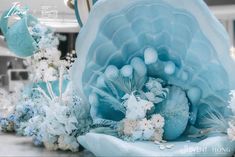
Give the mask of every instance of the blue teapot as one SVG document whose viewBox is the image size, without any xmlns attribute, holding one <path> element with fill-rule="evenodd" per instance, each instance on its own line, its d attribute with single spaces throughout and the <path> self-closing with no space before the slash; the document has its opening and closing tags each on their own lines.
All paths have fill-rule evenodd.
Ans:
<svg viewBox="0 0 235 157">
<path fill-rule="evenodd" d="M 31 56 L 36 50 L 37 52 L 36 42 L 33 38 L 29 32 L 28 27 L 31 26 L 32 26 L 39 22 L 31 15 L 30 14 L 17 12 L 17 9 L 18 8 L 14 8 L 9 10 L 8 10 L 3 13 L 1 18 L 0 25 L 1 29 L 7 43 L 8 47 L 16 56 L 23 57 Z M 8 21 L 11 16 L 10 12 L 14 12 L 14 11 L 18 13 L 16 15 L 20 16 L 20 20 L 16 22 L 9 27 L 8 26 Z"/>
</svg>

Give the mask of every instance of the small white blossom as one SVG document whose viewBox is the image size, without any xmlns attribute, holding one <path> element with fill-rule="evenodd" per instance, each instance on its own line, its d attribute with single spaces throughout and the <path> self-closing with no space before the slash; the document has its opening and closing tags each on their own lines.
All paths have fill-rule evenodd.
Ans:
<svg viewBox="0 0 235 157">
<path fill-rule="evenodd" d="M 152 140 L 156 142 L 157 141 L 162 141 L 163 139 L 162 140 L 164 131 L 161 127 L 160 129 L 156 129 L 153 134 L 152 136 Z"/>
<path fill-rule="evenodd" d="M 140 98 L 136 98 L 136 96 L 132 93 L 129 97 L 127 101 L 126 101 L 124 105 L 125 105 L 127 110 L 126 113 L 126 118 L 129 119 L 134 120 L 141 119 L 145 118 L 146 114 L 147 111 L 149 110 L 154 106 L 152 102 L 144 100 Z"/>
<path fill-rule="evenodd" d="M 152 125 L 156 128 L 162 128 L 164 126 L 165 122 L 164 118 L 159 114 L 156 114 L 152 116 L 151 121 Z"/>
<path fill-rule="evenodd" d="M 49 150 L 53 151 L 54 150 L 58 150 L 58 145 L 56 144 L 48 143 L 44 143 L 44 146 Z"/>
<path fill-rule="evenodd" d="M 149 140 L 152 136 L 154 132 L 154 129 L 151 123 L 151 121 L 148 121 L 146 118 L 142 120 L 139 122 L 139 128 L 142 132 L 142 139 L 147 140 Z"/>
<path fill-rule="evenodd" d="M 46 52 L 44 53 L 44 57 L 48 59 L 50 63 L 51 62 L 54 62 L 55 64 L 60 61 L 61 52 L 55 47 L 51 48 L 46 49 Z"/>
<path fill-rule="evenodd" d="M 58 139 L 58 145 L 59 149 L 64 150 L 71 150 L 73 152 L 77 152 L 79 148 L 79 145 L 76 138 L 77 137 L 65 135 L 64 136 L 60 136 Z"/>
<path fill-rule="evenodd" d="M 44 71 L 44 75 L 43 80 L 46 82 L 50 81 L 54 81 L 58 80 L 58 76 L 59 78 L 58 73 L 58 72 L 55 68 L 51 67 L 47 67 L 49 68 Z"/>
<path fill-rule="evenodd" d="M 119 129 L 124 136 L 124 137 L 128 137 L 132 139 L 133 140 L 151 140 L 156 142 L 157 141 L 161 142 L 163 137 L 164 130 L 163 130 L 164 122 L 164 118 L 159 115 L 153 116 L 157 121 L 163 123 L 163 124 L 159 125 L 157 129 L 155 125 L 155 123 L 154 125 L 152 119 L 150 120 L 146 120 L 148 119 L 144 118 L 140 120 L 133 120 L 125 119 L 120 123 L 124 123 L 122 125 L 122 129 Z M 159 120 L 161 121 L 158 121 Z M 163 127 L 160 127 L 161 126 Z"/>
<path fill-rule="evenodd" d="M 133 134 L 135 130 L 137 125 L 137 121 L 133 120 L 129 120 L 125 119 L 123 122 L 123 129 L 124 127 L 123 132 L 124 134 L 129 136 Z"/>
</svg>

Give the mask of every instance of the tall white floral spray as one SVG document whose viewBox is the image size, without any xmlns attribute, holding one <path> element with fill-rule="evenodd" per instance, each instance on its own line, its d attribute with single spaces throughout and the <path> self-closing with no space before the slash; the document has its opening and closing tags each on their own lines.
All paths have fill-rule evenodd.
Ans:
<svg viewBox="0 0 235 157">
<path fill-rule="evenodd" d="M 6 130 L 4 131 L 15 131 L 19 134 L 33 137 L 33 143 L 36 145 L 43 145 L 50 150 L 69 150 L 74 152 L 79 150 L 79 144 L 77 140 L 78 136 L 86 133 L 89 129 L 91 122 L 89 115 L 89 107 L 83 103 L 77 91 L 73 87 L 70 82 L 69 75 L 68 75 L 70 68 L 75 60 L 76 55 L 75 51 L 70 52 L 63 58 L 61 58 L 61 53 L 58 49 L 59 40 L 66 40 L 65 37 L 57 35 L 49 28 L 39 23 L 28 28 L 30 33 L 36 42 L 38 49 L 34 54 L 26 59 L 26 63 L 30 72 L 30 80 L 32 85 L 30 86 L 28 94 L 27 93 L 24 97 L 21 92 L 16 96 L 12 96 L 12 98 L 20 98 L 20 101 L 14 101 L 16 102 L 13 106 L 13 111 L 6 112 L 6 118 L 0 118 L 0 126 Z M 10 101 L 6 101 L 6 94 L 1 91 L 3 99 L 0 100 L 7 105 L 12 103 Z"/>
<path fill-rule="evenodd" d="M 54 35 L 52 31 L 46 27 L 41 25 L 38 25 L 30 29 L 36 40 L 38 44 L 40 51 L 36 53 L 28 59 L 31 69 L 32 73 L 31 77 L 34 83 L 40 83 L 36 88 L 43 96 L 44 99 L 46 99 L 47 103 L 43 108 L 43 114 L 40 114 L 30 119 L 29 123 L 26 128 L 26 135 L 30 135 L 34 137 L 36 143 L 43 143 L 46 148 L 50 150 L 55 150 L 59 149 L 62 150 L 79 151 L 79 144 L 77 140 L 78 136 L 87 132 L 91 123 L 88 112 L 88 108 L 84 104 L 78 95 L 78 93 L 72 86 L 69 82 L 68 72 L 76 56 L 75 51 L 68 53 L 65 59 L 61 59 L 61 52 L 57 49 L 58 43 L 58 37 Z M 42 88 L 40 85 L 42 82 L 46 84 L 46 88 Z M 53 86 L 53 82 L 59 82 L 55 85 L 58 87 Z M 58 93 L 55 92 L 54 88 L 58 88 Z"/>
</svg>

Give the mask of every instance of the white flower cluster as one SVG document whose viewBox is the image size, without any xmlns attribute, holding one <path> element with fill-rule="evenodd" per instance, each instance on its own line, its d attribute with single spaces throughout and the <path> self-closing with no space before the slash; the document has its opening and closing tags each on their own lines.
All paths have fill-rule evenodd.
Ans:
<svg viewBox="0 0 235 157">
<path fill-rule="evenodd" d="M 162 142 L 162 139 L 164 131 L 163 129 L 165 122 L 164 118 L 159 114 L 156 114 L 152 115 L 151 119 L 146 119 L 146 113 L 154 106 L 152 102 L 147 101 L 137 97 L 132 93 L 124 104 L 127 110 L 126 113 L 126 118 L 120 122 L 119 133 L 125 137 L 123 138 L 127 138 L 131 140 L 149 140 Z"/>
<path fill-rule="evenodd" d="M 27 122 L 25 124 L 24 134 L 28 136 L 33 136 L 35 145 L 42 144 L 49 150 L 65 150 L 65 151 L 69 150 L 75 152 L 79 150 L 79 144 L 77 140 L 78 136 L 88 132 L 91 122 L 88 112 L 88 108 L 81 102 L 81 98 L 77 94 L 77 93 L 73 88 L 71 84 L 69 84 L 66 90 L 61 97 L 56 96 L 51 98 L 46 96 L 46 97 L 42 96 L 42 100 L 47 100 L 41 107 L 42 112 L 39 114 L 33 117 Z M 40 102 L 36 104 L 40 106 Z"/>
<path fill-rule="evenodd" d="M 91 122 L 86 113 L 86 107 L 82 105 L 80 98 L 75 95 L 74 95 L 73 91 L 69 91 L 65 92 L 61 102 L 58 98 L 52 100 L 49 105 L 45 110 L 46 114 L 45 113 L 45 117 L 41 130 L 42 140 L 46 148 L 50 150 L 58 150 L 56 149 L 65 150 L 69 150 L 75 152 L 79 150 L 79 144 L 77 140 L 77 137 L 82 134 L 88 131 L 89 130 L 89 126 Z"/>
<path fill-rule="evenodd" d="M 11 113 L 13 112 L 15 106 L 14 101 L 11 100 L 13 99 L 9 99 L 9 94 L 11 95 L 14 100 L 17 97 L 12 95 L 14 94 L 12 94 L 3 89 L 0 89 L 0 105 L 1 103 L 0 108 L 0 117 L 5 117 Z"/>
<path fill-rule="evenodd" d="M 124 96 L 124 98 L 128 98 L 126 102 L 125 100 L 124 106 L 126 107 L 126 118 L 132 120 L 141 119 L 145 118 L 146 114 L 146 112 L 152 108 L 154 106 L 152 102 L 145 100 L 144 100 L 139 97 L 137 97 L 132 93 L 133 94 Z"/>
<path fill-rule="evenodd" d="M 58 103 L 53 102 L 50 105 L 46 110 L 46 118 L 43 123 L 42 126 L 42 130 L 44 130 L 44 132 L 42 135 L 42 140 L 47 149 L 51 150 L 55 150 L 59 149 L 64 150 L 70 150 L 75 152 L 78 151 L 79 145 L 77 141 L 76 137 L 71 134 L 77 129 L 76 124 L 77 126 L 78 121 L 74 113 L 69 113 L 69 109 L 67 106 L 61 105 Z"/>
<path fill-rule="evenodd" d="M 162 139 L 164 131 L 163 129 L 164 123 L 164 119 L 161 115 L 157 114 L 154 114 L 150 120 L 147 120 L 146 118 L 139 120 L 133 120 L 125 119 L 121 122 L 122 126 L 121 133 L 122 134 L 126 137 L 131 139 L 132 140 L 147 140 L 158 141 L 160 142 L 164 139 Z"/>
<path fill-rule="evenodd" d="M 54 32 L 52 30 L 45 26 L 41 24 L 37 24 L 32 27 L 29 27 L 29 31 L 32 36 L 36 42 L 36 46 L 38 47 L 38 51 L 32 56 L 28 59 L 29 70 L 32 72 L 31 78 L 34 82 L 38 82 L 42 81 L 45 82 L 54 81 L 59 79 L 61 67 L 63 67 L 63 72 L 67 73 L 67 68 L 70 68 L 72 63 L 74 62 L 75 52 L 68 54 L 64 60 L 61 60 L 61 53 L 58 49 L 59 42 L 59 38 L 63 38 L 59 36 L 56 36 Z"/>
<path fill-rule="evenodd" d="M 67 65 L 67 62 L 63 60 L 60 60 L 61 52 L 56 48 L 48 48 L 48 49 L 40 51 L 30 58 L 28 60 L 28 64 L 31 65 L 30 68 L 30 70 L 32 73 L 31 79 L 35 82 L 43 81 L 44 82 L 53 81 L 58 80 L 58 79 L 60 75 L 60 67 L 64 67 L 64 70 Z"/>
<path fill-rule="evenodd" d="M 153 78 L 149 78 L 149 80 L 145 85 L 145 86 L 147 90 L 147 92 L 145 92 L 145 95 L 148 100 L 156 104 L 161 102 L 166 99 L 168 92 L 169 94 L 169 90 L 168 88 L 164 88 L 162 85 L 163 81 L 160 79 Z"/>
<path fill-rule="evenodd" d="M 40 49 L 46 49 L 51 47 L 55 47 L 58 46 L 59 42 L 58 38 L 56 38 L 53 31 L 46 26 L 43 25 L 39 23 L 38 23 L 34 25 L 29 27 L 28 28 L 29 31 L 36 43 L 35 43 L 38 48 L 38 49 L 42 50 Z"/>
</svg>

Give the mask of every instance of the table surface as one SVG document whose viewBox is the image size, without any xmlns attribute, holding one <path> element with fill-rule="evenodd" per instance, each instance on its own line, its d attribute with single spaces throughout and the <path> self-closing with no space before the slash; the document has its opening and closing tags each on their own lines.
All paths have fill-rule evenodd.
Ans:
<svg viewBox="0 0 235 157">
<path fill-rule="evenodd" d="M 5 156 L 3 157 L 10 156 L 15 156 L 32 157 L 37 156 L 37 157 L 41 156 L 46 157 L 88 157 L 94 157 L 94 155 L 87 151 L 85 151 L 77 153 L 68 152 L 58 151 L 49 151 L 44 148 L 38 147 L 33 146 L 31 138 L 17 136 L 13 134 L 9 134 L 1 133 L 0 131 L 0 157 Z"/>
</svg>

